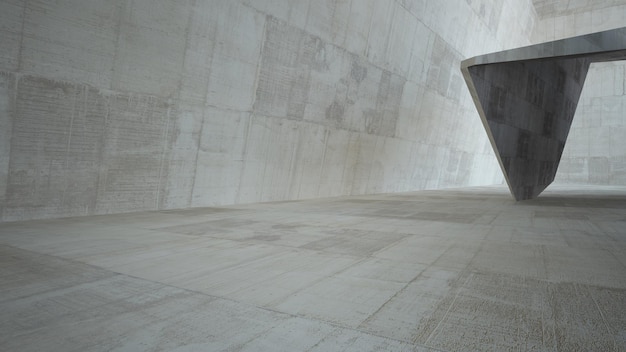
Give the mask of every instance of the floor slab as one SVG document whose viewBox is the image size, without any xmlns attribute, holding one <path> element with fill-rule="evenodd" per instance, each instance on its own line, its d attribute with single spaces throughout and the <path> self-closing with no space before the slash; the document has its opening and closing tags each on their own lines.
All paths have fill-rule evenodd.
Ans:
<svg viewBox="0 0 626 352">
<path fill-rule="evenodd" d="M 0 223 L 0 346 L 0 350 L 109 351 L 142 351 L 165 350 L 192 351 L 375 351 L 445 351 L 468 350 L 516 351 L 626 350 L 626 187 L 550 187 L 536 200 L 515 202 L 504 187 L 473 188 L 362 196 L 76 218 Z"/>
</svg>

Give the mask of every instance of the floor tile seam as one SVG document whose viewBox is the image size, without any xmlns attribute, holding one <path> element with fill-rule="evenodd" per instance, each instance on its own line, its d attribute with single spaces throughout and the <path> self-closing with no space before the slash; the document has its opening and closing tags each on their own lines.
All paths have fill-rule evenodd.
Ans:
<svg viewBox="0 0 626 352">
<path fill-rule="evenodd" d="M 112 275 L 107 277 L 97 279 L 93 281 L 80 282 L 80 283 L 74 285 L 63 287 L 55 288 L 45 291 L 36 293 L 32 295 L 15 298 L 11 299 L 11 305 L 22 304 L 30 304 L 27 302 L 18 302 L 31 299 L 35 300 L 46 299 L 56 297 L 73 291 L 74 290 L 80 290 L 84 286 L 91 285 L 98 282 L 110 279 L 119 278 L 123 277 L 125 275 L 119 273 L 111 272 Z M 124 299 L 130 297 L 136 293 L 134 293 L 114 301 L 113 302 L 119 301 Z M 142 292 L 148 291 L 149 289 L 137 291 Z M 99 307 L 107 304 L 97 305 L 94 307 Z M 77 312 L 84 311 L 85 310 L 80 310 Z M 91 309 L 92 305 L 88 308 Z M 1 301 L 0 305 L 3 304 Z"/>
<path fill-rule="evenodd" d="M 371 314 L 360 323 L 359 327 L 363 326 L 363 324 L 367 323 L 378 313 L 389 303 L 396 297 L 405 291 L 412 284 L 417 281 L 418 278 L 422 277 L 422 274 L 432 267 L 437 265 L 433 264 L 442 257 L 446 252 L 453 247 L 449 247 L 446 251 L 442 252 L 442 254 L 430 264 L 426 265 L 415 277 L 408 282 L 399 290 L 391 297 L 380 306 L 375 312 Z"/>
<path fill-rule="evenodd" d="M 488 232 L 484 240 L 479 241 L 480 244 L 478 249 L 476 251 L 473 256 L 468 262 L 464 270 L 471 271 L 475 264 L 476 259 L 479 253 L 481 253 L 484 249 L 486 244 L 489 243 L 493 242 L 493 240 L 488 240 L 487 238 L 489 234 Z"/>
<path fill-rule="evenodd" d="M 606 251 L 610 253 L 617 262 L 621 264 L 624 268 L 625 273 L 626 271 L 626 259 L 625 261 L 624 257 L 620 257 L 615 254 L 613 248 L 607 248 Z"/>
<path fill-rule="evenodd" d="M 60 260 L 82 265 L 85 265 L 94 268 L 111 272 L 120 275 L 129 275 L 129 274 L 116 271 L 115 268 L 119 268 L 119 266 L 113 267 L 107 267 L 91 263 L 74 258 L 69 258 L 58 255 L 46 253 L 39 252 L 31 249 L 27 249 L 10 245 L 4 245 L 6 246 L 38 255 L 51 257 Z M 260 256 L 247 260 L 243 261 L 246 263 L 264 257 Z M 243 262 L 224 267 L 227 268 L 231 268 L 231 267 L 243 264 Z M 202 248 L 194 248 L 191 252 L 202 250 Z M 177 275 L 167 276 L 167 280 L 168 279 Z M 192 272 L 202 271 L 200 269 Z M 145 278 L 141 278 L 144 280 L 149 280 Z M 146 260 L 141 260 L 138 262 L 145 261 Z"/>
<path fill-rule="evenodd" d="M 617 342 L 615 338 L 615 334 L 612 333 L 611 328 L 606 320 L 604 312 L 601 309 L 596 299 L 593 294 L 589 288 L 590 287 L 586 287 L 587 290 L 589 295 L 594 303 L 595 307 L 602 318 L 603 324 L 608 334 L 612 338 L 613 344 L 615 351 L 618 351 Z"/>
<path fill-rule="evenodd" d="M 359 259 L 353 263 L 332 273 L 323 276 L 311 282 L 305 286 L 298 289 L 290 293 L 289 296 L 297 295 L 307 290 L 321 282 L 330 278 L 337 278 L 336 275 L 341 273 L 367 260 L 369 258 L 367 257 Z M 280 303 L 280 299 L 275 299 L 267 304 L 268 307 L 273 307 Z"/>
<path fill-rule="evenodd" d="M 89 262 L 88 258 L 93 257 L 93 256 L 70 258 L 77 261 L 110 270 L 131 264 L 137 264 L 148 261 L 163 258 L 165 257 L 187 253 L 187 254 L 203 250 L 213 246 L 209 246 L 207 247 L 191 248 L 191 249 L 169 254 L 165 254 L 150 258 L 145 258 L 134 260 L 130 262 L 109 267 L 102 266 L 98 264 L 93 264 Z M 103 256 L 109 255 L 116 252 L 115 251 L 111 252 L 100 253 L 94 256 Z M 56 255 L 60 258 L 67 259 L 61 254 Z M 177 240 L 173 240 L 167 242 L 161 243 L 164 244 L 174 242 Z M 139 248 L 146 248 L 139 245 L 139 247 L 132 247 L 136 249 Z"/>
<path fill-rule="evenodd" d="M 124 335 L 130 332 L 135 331 L 140 331 L 144 328 L 153 324 L 153 323 L 148 322 L 136 327 L 134 327 L 129 330 L 124 331 Z M 141 311 L 137 312 L 137 314 L 144 316 L 148 316 L 157 320 L 161 319 L 159 316 Z M 123 298 L 121 299 L 114 300 L 103 305 L 96 307 L 99 308 L 123 301 L 125 300 Z M 85 322 L 96 321 L 100 318 L 98 316 L 94 316 L 89 319 L 81 321 L 80 324 L 84 324 Z M 33 330 L 21 335 L 31 334 L 46 328 L 46 326 L 41 327 Z M 98 346 L 101 344 L 97 343 L 88 345 L 86 349 L 84 346 L 79 351 L 89 350 L 89 347 Z M 75 322 L 71 321 L 60 326 L 66 326 L 70 327 L 76 324 Z M 77 312 L 83 312 L 93 310 L 91 306 L 87 310 L 86 308 Z M 201 306 L 203 303 L 196 303 L 193 307 Z M 194 294 L 196 293 L 186 291 L 178 289 L 189 294 Z M 149 307 L 154 306 L 155 302 L 148 304 Z M 115 316 L 124 315 L 129 312 L 125 312 Z M 211 298 L 209 302 L 214 301 L 216 298 Z M 121 276 L 129 277 L 129 276 L 122 274 L 118 274 Z M 167 285 L 159 284 L 164 287 L 167 287 Z M 58 325 L 58 323 L 54 323 L 52 325 Z"/>
<path fill-rule="evenodd" d="M 396 245 L 405 240 L 416 235 L 407 234 L 392 232 L 394 234 L 402 235 L 402 237 L 397 239 L 397 240 L 391 242 L 383 247 L 382 247 L 378 249 L 373 252 L 370 253 L 365 257 L 370 259 L 377 258 L 376 255 Z"/>
<path fill-rule="evenodd" d="M 127 274 L 117 273 L 116 274 L 132 278 L 137 280 L 149 282 L 167 287 L 169 287 L 194 294 L 211 298 L 213 300 L 221 300 L 226 301 L 247 307 L 266 311 L 290 318 L 295 318 L 318 322 L 341 329 L 350 330 L 358 333 L 403 343 L 407 343 L 416 347 L 422 347 L 441 352 L 448 352 L 447 350 L 443 350 L 416 343 L 417 342 L 408 341 L 374 333 L 331 321 L 283 311 L 267 306 L 261 306 L 234 299 L 226 296 L 221 296 L 210 294 L 200 291 L 166 283 L 151 280 Z"/>
<path fill-rule="evenodd" d="M 406 291 L 409 285 L 417 279 L 429 266 L 421 270 L 420 273 L 414 278 L 397 291 L 379 307 L 362 321 L 361 321 L 357 327 L 357 329 L 363 329 L 366 327 L 363 325 L 368 323 L 393 300 L 401 294 Z M 411 343 L 416 343 L 412 341 Z"/>
<path fill-rule="evenodd" d="M 100 252 L 96 254 L 78 257 L 74 258 L 80 261 L 80 258 L 92 257 L 93 256 L 98 256 L 115 255 L 121 251 L 130 250 L 135 250 L 140 248 L 144 248 L 147 246 L 139 244 L 135 244 L 137 245 L 126 247 L 120 250 L 112 250 L 108 251 Z M 69 258 L 68 255 L 75 252 L 81 252 L 84 250 L 82 249 L 75 249 L 63 252 L 52 254 L 61 258 Z M 85 249 L 99 248 L 99 245 L 96 244 L 91 246 L 83 247 Z M 167 240 L 169 241 L 160 242 L 159 245 L 166 244 L 177 241 L 175 240 Z M 116 243 L 121 241 L 115 241 Z"/>
<path fill-rule="evenodd" d="M 251 258 L 247 258 L 246 260 L 222 267 L 216 270 L 217 271 L 230 270 L 240 266 L 246 265 L 256 260 L 267 256 L 267 254 Z M 174 274 L 158 279 L 164 283 L 175 277 L 180 274 Z M 196 273 L 204 272 L 205 268 L 200 268 L 195 270 L 190 271 L 186 271 L 185 274 Z M 189 280 L 182 281 L 187 284 L 193 282 L 200 280 L 200 278 L 197 278 Z M 208 272 L 214 272 L 213 269 Z M 120 273 L 126 275 L 128 273 Z M 108 270 L 113 270 L 109 269 L 102 267 Z"/>
<path fill-rule="evenodd" d="M 181 241 L 181 239 L 174 239 L 161 242 L 157 243 L 153 243 L 149 245 L 145 246 L 141 246 L 141 248 L 147 248 L 147 250 L 152 250 L 157 249 L 161 246 L 166 245 L 173 243 L 177 243 L 182 242 L 181 245 L 188 244 L 195 244 L 194 242 L 199 240 L 199 244 L 203 244 L 203 242 L 209 242 L 209 240 L 218 239 L 222 240 L 224 239 L 216 238 L 208 238 L 206 239 L 197 237 L 193 236 L 195 237 L 188 239 L 183 240 L 185 241 Z M 190 250 L 195 250 L 201 248 L 195 248 L 195 247 Z M 201 247 L 204 248 L 213 247 L 211 246 L 207 246 L 209 247 Z M 97 254 L 96 256 L 100 255 L 101 254 Z M 182 251 L 180 252 L 184 252 L 186 251 Z M 102 253 L 105 254 L 107 253 Z"/>
<path fill-rule="evenodd" d="M 133 293 L 124 297 L 118 298 L 99 305 L 93 305 L 74 311 L 56 316 L 50 319 L 57 320 L 69 316 L 92 311 L 96 312 L 101 308 L 113 305 L 117 303 L 124 302 L 129 298 L 148 292 L 154 292 L 154 289 L 147 288 Z M 51 325 L 58 325 L 58 321 L 51 324 L 45 324 L 38 328 L 20 333 L 16 336 L 22 336 L 32 334 Z M 89 319 L 81 321 L 81 325 L 86 322 L 98 320 L 98 316 L 94 316 Z M 135 280 L 137 279 L 124 274 L 114 273 L 116 274 L 110 277 L 129 277 Z M 145 313 L 141 311 L 137 313 L 158 319 L 159 317 L 152 314 Z M 84 283 L 66 288 L 65 289 L 73 288 L 80 285 L 93 283 L 97 281 Z M 183 289 L 172 287 L 188 294 L 195 294 L 195 293 L 186 291 Z M 137 330 L 142 327 L 150 325 L 150 323 L 146 323 L 140 327 L 132 330 Z M 64 325 L 73 325 L 72 320 Z M 168 286 L 157 282 L 161 287 L 166 287 Z M 151 303 L 147 306 L 154 306 L 155 303 Z M 45 293 L 55 292 L 55 290 L 50 291 Z M 212 302 L 216 298 L 211 298 Z M 119 313 L 122 315 L 126 313 Z M 16 337 L 14 335 L 10 337 Z"/>
<path fill-rule="evenodd" d="M 32 255 L 37 255 L 37 256 L 53 258 L 56 260 L 67 263 L 72 264 L 84 265 L 92 268 L 101 269 L 106 271 L 110 271 L 110 270 L 86 263 L 70 258 L 66 258 L 52 254 L 40 252 L 35 250 L 20 247 L 9 244 L 4 244 L 2 245 L 19 251 L 27 252 Z"/>
<path fill-rule="evenodd" d="M 446 311 L 435 327 L 430 333 L 424 342 L 424 344 L 428 346 L 428 342 L 434 337 L 436 332 L 446 319 L 461 293 L 461 289 L 466 283 L 470 281 L 471 277 L 472 276 L 468 275 L 464 282 L 456 288 L 456 292 Z M 463 276 L 464 275 L 460 275 L 454 283 L 458 283 Z M 440 302 L 444 302 L 445 298 Z"/>
<path fill-rule="evenodd" d="M 238 344 L 234 346 L 230 346 L 226 351 L 239 351 L 252 342 L 257 339 L 260 338 L 275 328 L 275 325 L 269 325 L 269 326 L 265 328 L 261 331 L 255 334 L 244 342 Z M 278 322 L 281 322 L 289 319 L 294 317 L 290 317 L 282 319 Z"/>
<path fill-rule="evenodd" d="M 325 336 L 313 346 L 305 351 L 309 352 L 313 350 L 318 346 L 329 338 L 332 338 L 334 333 L 343 330 L 349 330 L 363 335 L 367 335 L 380 338 L 384 340 L 388 340 L 410 345 L 411 346 L 420 348 L 424 348 L 428 350 L 428 352 L 452 352 L 448 350 L 443 350 L 435 347 L 431 347 L 421 344 L 410 341 L 395 338 L 381 335 L 375 334 L 369 331 L 352 328 L 348 327 L 344 327 L 339 325 L 336 326 L 334 323 L 321 320 L 313 319 L 305 318 L 309 320 L 319 321 L 323 323 L 328 324 L 336 327 L 332 332 Z"/>
<path fill-rule="evenodd" d="M 250 263 L 268 256 L 268 254 L 265 254 L 254 257 L 248 258 L 244 261 L 231 264 L 220 268 L 219 271 L 227 270 L 231 270 L 237 267 L 242 267 L 250 264 Z M 287 249 L 291 250 L 295 250 L 314 253 L 319 253 L 320 251 L 316 250 L 312 250 L 295 247 L 273 245 L 265 244 L 261 244 L 271 247 L 278 247 Z M 120 266 L 109 267 L 105 267 L 95 264 L 90 264 L 97 267 L 101 267 L 108 270 L 112 270 L 119 269 Z M 250 244 L 243 241 L 231 240 L 219 238 L 215 239 L 230 241 L 235 243 L 239 243 Z M 200 268 L 200 269 L 191 271 L 186 273 L 195 273 L 202 272 L 205 268 Z M 196 248 L 190 251 L 186 251 L 186 253 L 198 251 L 208 247 L 204 247 L 202 248 Z M 160 279 L 166 281 L 176 276 L 176 274 Z M 133 263 L 138 263 L 155 259 L 153 258 L 136 261 Z M 192 280 L 187 280 L 190 282 L 197 281 L 197 279 Z M 163 258 L 165 256 L 160 256 L 156 258 Z M 325 252 L 321 252 L 324 254 L 330 254 Z M 334 257 L 338 257 L 331 254 L 330 255 Z M 255 245 L 257 243 L 252 243 Z M 278 275 L 283 275 L 283 273 Z"/>
<path fill-rule="evenodd" d="M 445 239 L 448 244 L 447 248 L 431 263 L 429 265 L 441 267 L 444 267 L 436 264 L 444 255 L 455 248 L 456 243 L 452 240 L 447 238 Z M 472 257 L 468 263 L 465 268 L 467 268 L 469 264 L 476 256 L 482 247 L 483 246 L 480 246 L 477 251 L 475 251 Z M 485 240 L 480 240 L 478 241 L 482 242 Z M 459 271 L 463 271 L 466 269 L 462 269 Z"/>
<path fill-rule="evenodd" d="M 238 292 L 244 291 L 251 288 L 262 284 L 267 281 L 273 280 L 294 272 L 295 270 L 306 266 L 306 264 L 301 264 L 294 267 L 290 267 L 289 271 L 276 274 L 269 276 L 271 277 L 264 278 L 261 282 L 253 283 L 237 289 L 238 290 L 227 292 L 228 295 L 234 294 Z M 285 298 L 281 297 L 274 300 L 267 304 L 267 306 L 273 306 L 277 304 Z M 323 280 L 329 278 L 327 277 L 323 277 L 319 279 L 312 282 L 317 283 Z M 304 288 L 308 288 L 314 285 L 308 285 Z M 288 294 L 288 296 L 295 294 L 293 292 Z M 233 268 L 228 268 L 231 269 Z"/>
<path fill-rule="evenodd" d="M 467 273 L 482 274 L 482 275 L 489 274 L 496 274 L 510 276 L 527 279 L 534 280 L 551 286 L 567 284 L 577 285 L 585 287 L 591 287 L 599 289 L 604 289 L 614 291 L 618 291 L 626 293 L 626 287 L 610 286 L 589 283 L 577 281 L 567 281 L 555 279 L 544 278 L 530 277 L 526 275 L 514 274 L 506 272 L 484 269 L 478 269 L 472 268 L 468 266 L 468 268 L 463 270 Z"/>
</svg>

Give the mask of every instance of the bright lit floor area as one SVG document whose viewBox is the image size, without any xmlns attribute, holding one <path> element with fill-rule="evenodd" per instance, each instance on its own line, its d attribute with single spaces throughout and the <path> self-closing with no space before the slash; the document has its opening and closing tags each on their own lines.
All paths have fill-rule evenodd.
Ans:
<svg viewBox="0 0 626 352">
<path fill-rule="evenodd" d="M 504 187 L 486 187 L 207 208 L 21 222 L 0 224 L 0 351 L 507 351 L 626 351 L 626 188 L 552 187 L 535 200 L 516 203 Z"/>
</svg>

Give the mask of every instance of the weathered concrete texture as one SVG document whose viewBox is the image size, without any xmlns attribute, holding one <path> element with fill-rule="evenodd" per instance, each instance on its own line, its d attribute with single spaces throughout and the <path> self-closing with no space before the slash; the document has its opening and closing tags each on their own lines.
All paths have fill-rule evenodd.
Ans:
<svg viewBox="0 0 626 352">
<path fill-rule="evenodd" d="M 121 0 L 105 2 L 93 0 L 36 1 L 14 0 L 0 2 L 0 221 L 241 203 L 498 183 L 503 179 L 476 118 L 456 67 L 464 56 L 526 44 L 536 16 L 530 0 L 421 2 L 393 0 L 341 1 L 220 1 Z"/>
<path fill-rule="evenodd" d="M 592 64 L 581 97 L 577 111 L 570 132 L 570 139 L 564 151 L 561 164 L 555 182 L 574 184 L 590 184 L 621 185 L 626 184 L 626 118 L 624 87 L 625 78 L 624 73 L 625 64 L 621 62 Z"/>
<path fill-rule="evenodd" d="M 622 0 L 592 1 L 562 1 L 556 0 L 554 5 L 562 7 L 568 6 L 572 7 L 574 11 L 568 10 L 559 10 L 543 14 L 538 10 L 539 19 L 533 29 L 531 37 L 533 43 L 543 42 L 561 39 L 569 37 L 608 30 L 623 27 L 626 20 L 626 1 Z"/>
<path fill-rule="evenodd" d="M 548 188 L 541 198 L 521 203 L 513 201 L 504 187 L 430 191 L 153 212 L 0 223 L 0 350 L 41 351 L 151 351 L 155 350 L 264 351 L 624 351 L 626 341 L 626 189 L 618 187 Z"/>
<path fill-rule="evenodd" d="M 492 140 L 507 181 L 515 199 L 520 200 L 535 198 L 554 180 L 589 65 L 589 59 L 578 58 L 559 60 L 542 60 L 473 66 L 468 69 L 486 120 L 485 126 Z"/>
<path fill-rule="evenodd" d="M 626 184 L 626 113 L 626 97 L 624 88 L 626 64 L 625 60 L 605 63 L 595 63 L 591 65 L 575 117 L 572 124 L 568 141 L 565 148 L 555 182 L 567 184 L 591 184 L 622 185 Z M 555 40 L 580 34 L 612 29 L 624 26 L 626 22 L 626 1 L 603 1 L 601 2 L 571 2 L 571 5 L 582 5 L 593 7 L 593 11 L 587 12 L 563 11 L 538 21 L 532 36 L 534 42 Z"/>
<path fill-rule="evenodd" d="M 476 57 L 463 62 L 462 69 L 480 115 L 513 195 L 517 201 L 535 198 L 554 180 L 589 67 L 591 63 L 626 59 L 626 29 L 613 30 Z"/>
<path fill-rule="evenodd" d="M 606 9 L 618 7 L 626 5 L 625 0 L 606 0 L 602 1 L 586 0 L 578 0 L 574 1 L 564 0 L 533 0 L 535 7 L 540 19 L 560 17 L 563 16 L 570 16 L 578 14 L 582 16 L 589 16 L 593 13 L 601 12 Z"/>
</svg>

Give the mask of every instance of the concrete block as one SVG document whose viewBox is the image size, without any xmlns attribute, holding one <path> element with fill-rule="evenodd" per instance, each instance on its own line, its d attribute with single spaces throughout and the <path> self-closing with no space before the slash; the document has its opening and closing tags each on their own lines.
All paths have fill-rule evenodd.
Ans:
<svg viewBox="0 0 626 352">
<path fill-rule="evenodd" d="M 16 100 L 13 133 L 15 137 L 11 139 L 11 146 L 6 198 L 5 219 L 18 219 L 24 216 L 86 215 L 94 212 L 101 154 L 106 112 L 106 101 L 96 90 L 82 86 L 26 76 L 20 79 Z"/>
<path fill-rule="evenodd" d="M 300 128 L 299 136 L 294 142 L 298 151 L 293 155 L 291 172 L 290 189 L 291 196 L 296 199 L 302 199 L 318 197 L 318 193 L 320 188 L 320 181 L 325 168 L 334 166 L 327 165 L 325 159 L 325 153 L 327 152 L 328 136 L 327 130 L 320 125 L 306 125 Z"/>
<path fill-rule="evenodd" d="M 477 57 L 463 62 L 463 72 L 493 146 L 499 155 L 499 160 L 512 193 L 517 200 L 534 198 L 553 181 L 590 64 L 594 61 L 613 61 L 621 57 L 625 47 L 624 30 L 618 29 L 579 37 Z M 597 141 L 609 140 L 609 132 L 600 127 L 587 128 L 591 143 L 589 153 L 592 156 L 607 155 L 609 148 Z M 610 80 L 602 85 L 608 87 L 602 94 L 612 93 L 615 84 Z M 608 167 L 593 159 L 594 169 L 609 171 Z M 505 151 L 507 145 L 518 144 L 515 152 Z M 516 128 L 517 132 L 499 129 L 506 125 Z M 525 111 L 527 116 L 516 116 L 515 111 Z M 596 180 L 609 178 L 590 175 L 590 179 Z M 604 72 L 614 72 L 609 66 Z M 517 121 L 529 121 L 522 126 Z M 532 60 L 543 57 L 543 61 Z"/>
<path fill-rule="evenodd" d="M 267 23 L 265 44 L 259 71 L 259 80 L 254 107 L 255 112 L 262 115 L 302 119 L 310 88 L 311 64 L 324 65 L 325 44 L 319 40 L 292 26 L 271 18 Z"/>
<path fill-rule="evenodd" d="M 30 1 L 26 6 L 23 28 L 24 37 L 21 50 L 20 67 L 24 72 L 50 78 L 85 83 L 100 88 L 110 89 L 116 52 L 117 32 L 122 4 L 116 2 L 84 1 L 67 0 L 53 3 L 45 1 Z"/>
<path fill-rule="evenodd" d="M 292 1 L 282 0 L 241 0 L 241 3 L 247 6 L 255 9 L 261 12 L 268 14 L 272 14 L 272 16 L 285 22 L 289 21 L 291 9 L 294 5 Z M 308 1 L 297 1 L 301 4 L 300 6 L 305 8 L 307 11 L 309 6 Z M 302 27 L 305 23 L 305 21 L 299 23 Z"/>
<path fill-rule="evenodd" d="M 182 105 L 171 111 L 171 132 L 168 132 L 168 148 L 171 150 L 168 165 L 167 176 L 160 192 L 159 208 L 171 209 L 180 208 L 186 208 L 191 206 L 191 199 L 196 175 L 201 136 L 203 131 L 205 110 L 204 106 Z"/>
<path fill-rule="evenodd" d="M 343 0 L 339 1 L 333 0 L 320 0 L 318 1 L 310 1 L 305 29 L 309 33 L 327 42 L 333 43 L 338 45 L 344 43 L 349 20 L 351 12 L 351 6 L 352 0 Z"/>
<path fill-rule="evenodd" d="M 261 53 L 262 42 L 265 35 L 264 28 L 266 18 L 254 10 L 237 2 L 230 2 L 217 1 L 218 6 L 214 10 L 217 17 L 218 29 L 214 51 L 206 103 L 211 106 L 246 111 L 251 111 L 254 100 L 257 80 L 258 64 Z"/>
<path fill-rule="evenodd" d="M 150 94 L 165 98 L 174 96 L 179 88 L 184 62 L 185 49 L 190 16 L 193 10 L 189 0 L 178 3 L 162 0 L 157 1 L 131 0 L 126 3 L 122 11 L 112 85 L 113 89 L 118 91 Z"/>
<path fill-rule="evenodd" d="M 614 185 L 622 185 L 626 183 L 626 156 L 615 157 L 611 158 L 610 163 L 610 183 Z"/>
<path fill-rule="evenodd" d="M 265 121 L 270 142 L 263 157 L 265 166 L 263 174 L 259 175 L 263 181 L 261 188 L 261 201 L 271 201 L 279 199 L 299 199 L 303 186 L 298 167 L 310 160 L 321 160 L 321 155 L 316 144 L 302 145 L 306 142 L 312 142 L 305 137 L 319 126 L 307 126 L 299 125 L 294 121 L 272 118 L 267 118 Z M 320 171 L 319 166 L 313 170 L 308 170 L 315 179 L 315 191 Z M 304 149 L 308 152 L 303 153 Z"/>
<path fill-rule="evenodd" d="M 428 72 L 431 63 L 430 58 L 432 53 L 435 37 L 433 32 L 421 22 L 417 22 L 416 32 L 413 38 L 411 62 L 410 70 L 407 79 L 417 83 L 424 83 L 426 79 L 426 73 Z"/>
<path fill-rule="evenodd" d="M 344 43 L 341 46 L 345 48 L 347 51 L 361 56 L 365 55 L 367 49 L 370 23 L 374 14 L 374 8 L 377 1 L 373 0 L 363 0 L 359 1 L 352 1 L 350 13 L 348 20 Z"/>
<path fill-rule="evenodd" d="M 202 125 L 197 157 L 194 163 L 195 172 L 193 176 L 191 205 L 196 207 L 220 204 L 236 203 L 239 190 L 242 181 L 243 173 L 248 166 L 248 153 L 254 152 L 258 146 L 249 144 L 249 138 L 251 119 L 250 114 L 223 110 L 216 108 L 207 108 L 201 121 Z"/>
<path fill-rule="evenodd" d="M 214 50 L 218 27 L 217 17 L 221 15 L 215 9 L 216 6 L 215 1 L 202 1 L 196 2 L 192 12 L 187 33 L 184 56 L 184 66 L 182 72 L 180 91 L 178 93 L 178 97 L 181 101 L 199 105 L 203 105 L 206 101 L 212 64 Z"/>
<path fill-rule="evenodd" d="M 366 55 L 369 61 L 382 68 L 389 68 L 387 62 L 389 56 L 388 48 L 389 38 L 393 21 L 393 17 L 397 6 L 395 2 L 386 0 L 382 1 L 376 1 L 374 4 L 373 13 L 377 15 L 371 17 L 372 18 L 369 29 L 368 43 Z"/>
<path fill-rule="evenodd" d="M 609 173 L 610 169 L 609 160 L 607 157 L 591 157 L 589 160 L 589 182 L 592 184 L 608 184 L 609 180 Z"/>
<path fill-rule="evenodd" d="M 358 194 L 366 192 L 368 185 L 369 178 L 372 165 L 371 155 L 374 153 L 378 139 L 376 136 L 362 133 L 359 133 L 354 136 L 353 142 L 352 142 L 357 151 L 350 160 L 349 164 L 354 165 L 353 173 L 351 177 L 352 179 L 351 194 Z"/>
<path fill-rule="evenodd" d="M 352 159 L 349 157 L 350 149 L 350 142 L 352 133 L 344 130 L 334 130 L 326 129 L 327 134 L 325 150 L 323 156 L 323 164 L 324 166 L 320 172 L 319 184 L 317 194 L 320 197 L 330 196 L 331 194 L 340 195 L 345 195 L 349 194 L 350 188 L 350 180 L 347 176 L 347 171 L 354 167 L 347 162 Z"/>
<path fill-rule="evenodd" d="M 135 94 L 115 94 L 107 98 L 107 112 L 102 155 L 99 163 L 101 170 L 98 180 L 97 195 L 97 213 L 121 212 L 157 209 L 159 205 L 161 188 L 166 181 L 170 151 L 169 146 L 171 129 L 171 105 L 165 100 L 150 96 Z"/>
<path fill-rule="evenodd" d="M 364 118 L 365 130 L 367 133 L 384 136 L 394 136 L 399 113 L 399 108 L 402 97 L 402 94 L 406 80 L 403 78 L 387 71 L 383 71 L 379 85 L 376 100 L 376 106 L 374 111 L 369 111 L 364 113 Z"/>
<path fill-rule="evenodd" d="M 17 70 L 19 66 L 20 54 L 20 48 L 22 36 L 22 25 L 24 18 L 25 6 L 25 1 L 17 0 L 6 1 L 0 2 L 0 34 L 2 38 L 0 41 L 0 70 L 11 71 Z"/>
<path fill-rule="evenodd" d="M 400 105 L 398 120 L 397 119 L 395 135 L 400 138 L 404 138 L 410 140 L 414 138 L 416 134 L 416 123 L 419 116 L 419 105 L 421 105 L 424 91 L 423 87 L 410 81 L 407 81 L 404 87 Z"/>
<path fill-rule="evenodd" d="M 15 114 L 16 82 L 14 75 L 4 73 L 0 73 L 0 205 L 0 220 L 2 217 L 2 211 L 6 202 L 6 196 L 10 162 L 11 148 L 11 142 L 13 130 L 14 118 Z"/>
<path fill-rule="evenodd" d="M 609 135 L 608 148 L 608 153 L 603 155 L 612 158 L 620 158 L 626 155 L 626 126 L 622 124 L 623 125 L 618 126 L 614 126 L 610 127 Z"/>
<path fill-rule="evenodd" d="M 434 42 L 430 60 L 429 70 L 427 75 L 426 86 L 431 89 L 436 91 L 440 94 L 445 96 L 447 94 L 452 72 L 450 68 L 459 59 L 447 43 L 440 37 L 436 36 Z"/>
<path fill-rule="evenodd" d="M 606 157 L 610 156 L 610 151 L 612 150 L 611 141 L 611 130 L 606 128 L 598 127 L 591 127 L 586 129 L 589 136 L 589 155 L 592 157 L 606 156 Z"/>
<path fill-rule="evenodd" d="M 379 96 L 384 73 L 385 72 L 377 67 L 355 57 L 351 57 L 347 64 L 345 74 L 340 81 L 346 82 L 346 91 L 345 96 L 338 91 L 334 101 L 344 110 L 344 114 L 339 120 L 335 114 L 329 114 L 326 120 L 336 121 L 350 130 L 364 132 L 367 130 L 367 125 L 372 123 L 376 115 L 381 113 Z"/>
<path fill-rule="evenodd" d="M 396 5 L 396 9 L 393 18 L 393 22 L 389 34 L 388 53 L 389 64 L 393 72 L 405 77 L 407 77 L 411 64 L 411 60 L 413 55 L 416 31 L 418 26 L 418 22 L 415 17 L 402 7 Z"/>
</svg>

